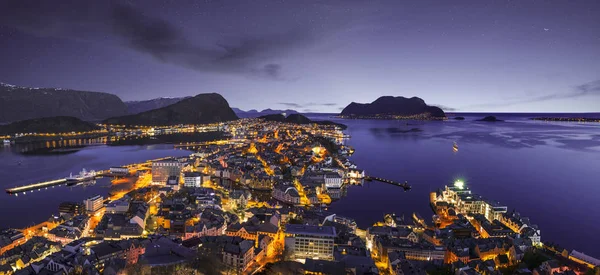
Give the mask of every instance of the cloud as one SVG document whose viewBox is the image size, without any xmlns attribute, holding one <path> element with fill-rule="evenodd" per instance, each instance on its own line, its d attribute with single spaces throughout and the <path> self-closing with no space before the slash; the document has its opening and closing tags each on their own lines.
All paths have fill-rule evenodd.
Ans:
<svg viewBox="0 0 600 275">
<path fill-rule="evenodd" d="M 283 105 L 288 107 L 297 108 L 305 108 L 317 106 L 328 106 L 326 107 L 336 106 L 339 104 L 335 103 L 318 103 L 312 102 L 300 104 L 301 103 L 285 102 L 281 102 L 277 104 Z"/>
<path fill-rule="evenodd" d="M 274 31 L 267 33 L 226 37 L 216 33 L 207 33 L 204 41 L 196 41 L 180 27 L 160 17 L 153 16 L 126 2 L 116 1 L 80 1 L 76 0 L 52 1 L 19 0 L 19 1 L 0 1 L 0 26 L 7 26 L 26 33 L 41 37 L 49 37 L 64 38 L 92 43 L 115 43 L 115 39 L 127 48 L 146 54 L 160 62 L 180 66 L 198 71 L 242 75 L 250 77 L 282 81 L 292 81 L 284 75 L 284 66 L 277 61 L 296 49 L 310 45 L 317 41 L 317 33 L 308 26 L 281 28 L 279 32 Z"/>
<path fill-rule="evenodd" d="M 528 98 L 521 99 L 517 99 L 509 101 L 494 103 L 489 103 L 472 105 L 460 108 L 461 109 L 484 108 L 505 107 L 520 104 L 538 102 L 542 102 L 552 100 L 577 98 L 587 96 L 600 96 L 600 80 L 590 82 L 586 83 L 573 87 L 571 91 L 566 93 L 556 93 L 540 96 Z"/>
<path fill-rule="evenodd" d="M 438 104 L 433 104 L 435 105 L 431 105 L 437 107 L 443 110 L 444 111 L 449 112 L 453 112 L 459 110 L 456 108 L 450 107 Z"/>
<path fill-rule="evenodd" d="M 216 43 L 214 47 L 200 46 L 191 41 L 181 30 L 174 25 L 160 18 L 149 16 L 137 10 L 132 5 L 114 3 L 111 14 L 113 31 L 124 41 L 125 45 L 137 51 L 149 54 L 161 62 L 178 65 L 200 71 L 241 74 L 257 77 L 262 77 L 274 80 L 285 80 L 281 75 L 282 65 L 275 63 L 260 64 L 290 50 L 295 46 L 311 40 L 310 33 L 299 29 L 286 32 L 253 37 L 231 39 L 234 41 Z"/>
<path fill-rule="evenodd" d="M 297 103 L 285 102 L 281 102 L 283 103 L 279 103 L 277 104 L 283 105 L 289 107 L 296 108 L 300 108 L 303 106 Z"/>
</svg>

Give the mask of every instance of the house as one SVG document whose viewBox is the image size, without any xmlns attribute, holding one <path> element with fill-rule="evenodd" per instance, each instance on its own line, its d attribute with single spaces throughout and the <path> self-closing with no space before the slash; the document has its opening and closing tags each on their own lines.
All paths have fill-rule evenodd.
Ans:
<svg viewBox="0 0 600 275">
<path fill-rule="evenodd" d="M 251 200 L 251 193 L 247 190 L 237 189 L 229 193 L 229 205 L 232 209 L 241 208 L 245 208 L 249 200 Z"/>
<path fill-rule="evenodd" d="M 272 194 L 273 198 L 279 201 L 290 204 L 294 204 L 295 205 L 300 204 L 300 196 L 298 191 L 293 185 L 279 184 L 280 185 L 276 185 L 274 189 Z"/>
<path fill-rule="evenodd" d="M 244 271 L 248 268 L 254 257 L 254 241 L 248 240 L 244 240 L 238 243 L 230 243 L 226 244 L 223 250 L 223 263 L 239 272 Z"/>
</svg>

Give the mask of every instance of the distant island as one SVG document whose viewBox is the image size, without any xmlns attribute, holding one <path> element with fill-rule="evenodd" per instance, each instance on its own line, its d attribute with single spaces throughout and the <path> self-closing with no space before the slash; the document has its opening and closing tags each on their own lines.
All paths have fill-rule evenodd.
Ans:
<svg viewBox="0 0 600 275">
<path fill-rule="evenodd" d="M 495 116 L 487 116 L 483 118 L 476 121 L 489 122 L 503 122 L 504 120 L 497 119 Z"/>
<path fill-rule="evenodd" d="M 88 132 L 96 130 L 100 130 L 100 127 L 92 123 L 81 120 L 75 117 L 63 116 L 56 116 L 58 117 L 39 118 L 19 121 L 4 125 L 0 125 L 0 135 L 12 135 L 22 133 L 60 133 L 83 132 Z"/>
<path fill-rule="evenodd" d="M 536 117 L 534 118 L 530 118 L 530 120 L 544 121 L 565 122 L 600 122 L 600 118 L 596 118 L 576 117 Z"/>
<path fill-rule="evenodd" d="M 253 109 L 246 111 L 242 110 L 238 108 L 232 108 L 238 117 L 243 118 L 253 118 L 262 116 L 266 115 L 277 114 L 283 114 L 281 113 L 290 114 L 296 114 L 300 113 L 295 110 L 288 109 L 284 110 L 270 109 L 270 108 L 259 111 Z"/>
<path fill-rule="evenodd" d="M 445 119 L 446 115 L 441 108 L 427 105 L 423 99 L 417 97 L 407 98 L 399 96 L 398 97 L 388 96 L 383 96 L 370 103 L 359 103 L 353 102 L 344 108 L 340 114 L 340 117 L 346 118 L 365 119 L 422 119 L 426 120 L 431 119 Z"/>
<path fill-rule="evenodd" d="M 347 129 L 347 126 L 343 124 L 330 121 L 314 121 L 301 114 L 291 114 L 286 117 L 282 114 L 273 114 L 261 116 L 258 118 L 268 121 L 280 122 L 284 123 L 303 124 L 310 124 L 312 123 L 322 125 L 327 125 L 338 126 L 343 130 Z"/>
<path fill-rule="evenodd" d="M 103 121 L 104 124 L 115 125 L 134 125 L 157 126 L 163 126 L 183 124 L 204 124 L 236 120 L 239 118 L 230 107 L 227 101 L 220 94 L 214 93 L 198 94 L 196 96 L 184 99 L 174 104 L 157 109 L 147 111 L 137 114 L 110 118 Z"/>
<path fill-rule="evenodd" d="M 0 122 L 12 122 L 30 119 L 63 116 L 67 116 L 76 117 L 83 120 L 94 121 L 98 121 L 113 116 L 127 115 L 127 107 L 118 96 L 109 93 L 82 91 L 69 89 L 53 88 L 38 88 L 22 87 L 10 84 L 0 83 Z"/>
</svg>

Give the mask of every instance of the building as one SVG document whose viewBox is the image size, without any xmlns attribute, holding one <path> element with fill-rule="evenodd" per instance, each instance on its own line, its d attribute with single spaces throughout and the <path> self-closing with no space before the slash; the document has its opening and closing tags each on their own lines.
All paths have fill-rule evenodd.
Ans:
<svg viewBox="0 0 600 275">
<path fill-rule="evenodd" d="M 298 191 L 294 186 L 290 185 L 276 185 L 273 191 L 272 195 L 274 199 L 287 203 L 296 205 L 301 203 L 300 202 L 300 196 Z"/>
<path fill-rule="evenodd" d="M 185 172 L 184 175 L 184 186 L 187 187 L 201 187 L 203 182 L 202 180 L 203 178 L 201 173 L 197 172 Z"/>
<path fill-rule="evenodd" d="M 248 240 L 244 240 L 236 244 L 230 243 L 226 244 L 223 250 L 223 263 L 228 266 L 238 271 L 238 272 L 243 271 L 247 269 L 254 258 L 254 241 Z"/>
<path fill-rule="evenodd" d="M 329 172 L 324 174 L 325 184 L 325 185 L 328 189 L 331 188 L 341 188 L 342 184 L 343 183 L 342 178 L 338 173 L 334 172 Z"/>
<path fill-rule="evenodd" d="M 64 215 L 67 214 L 73 216 L 80 215 L 85 213 L 86 209 L 85 205 L 81 203 L 71 202 L 62 202 L 59 206 L 59 211 L 60 215 Z"/>
<path fill-rule="evenodd" d="M 130 173 L 128 168 L 124 167 L 111 167 L 109 170 L 112 175 L 119 176 L 126 176 Z"/>
<path fill-rule="evenodd" d="M 285 231 L 285 245 L 291 252 L 294 257 L 303 259 L 305 258 L 333 260 L 334 240 L 336 236 L 336 231 L 334 227 L 330 226 L 317 226 L 294 224 L 287 224 Z"/>
<path fill-rule="evenodd" d="M 106 210 L 105 208 L 106 213 L 115 214 L 123 214 L 128 212 L 129 208 L 129 201 L 128 201 L 124 199 L 119 199 L 121 200 L 110 201 L 106 206 Z"/>
<path fill-rule="evenodd" d="M 97 195 L 93 197 L 91 197 L 83 201 L 85 208 L 88 213 L 94 213 L 100 209 L 104 206 L 104 199 L 101 195 Z"/>
<path fill-rule="evenodd" d="M 152 183 L 158 185 L 166 185 L 169 176 L 179 176 L 183 167 L 183 163 L 176 160 L 163 160 L 157 161 L 152 163 Z"/>
</svg>

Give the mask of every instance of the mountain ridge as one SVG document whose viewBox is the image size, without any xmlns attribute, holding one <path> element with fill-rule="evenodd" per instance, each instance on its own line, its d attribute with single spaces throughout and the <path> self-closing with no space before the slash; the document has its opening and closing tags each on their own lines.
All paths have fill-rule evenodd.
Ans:
<svg viewBox="0 0 600 275">
<path fill-rule="evenodd" d="M 217 93 L 204 93 L 185 99 L 173 104 L 160 108 L 147 111 L 141 113 L 109 118 L 102 122 L 106 124 L 131 125 L 162 126 L 182 124 L 202 124 L 229 121 L 239 119 L 230 107 L 226 99 Z"/>
<path fill-rule="evenodd" d="M 123 115 L 127 113 L 127 107 L 119 97 L 113 94 L 103 92 L 85 91 L 71 89 L 55 88 L 45 88 L 23 87 L 0 82 L 0 122 L 12 122 L 45 117 L 68 116 L 76 117 L 83 120 L 94 121 L 98 121 L 116 115 Z"/>
</svg>

